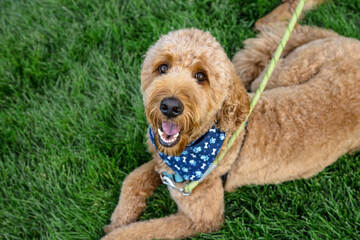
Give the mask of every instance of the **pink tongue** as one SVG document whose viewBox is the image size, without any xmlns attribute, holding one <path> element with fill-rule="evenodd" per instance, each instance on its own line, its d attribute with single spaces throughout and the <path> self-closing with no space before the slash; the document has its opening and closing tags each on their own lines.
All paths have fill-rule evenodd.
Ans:
<svg viewBox="0 0 360 240">
<path fill-rule="evenodd" d="M 170 121 L 163 120 L 162 123 L 162 127 L 164 132 L 168 135 L 174 135 L 181 131 L 181 126 L 176 126 L 176 124 Z"/>
</svg>

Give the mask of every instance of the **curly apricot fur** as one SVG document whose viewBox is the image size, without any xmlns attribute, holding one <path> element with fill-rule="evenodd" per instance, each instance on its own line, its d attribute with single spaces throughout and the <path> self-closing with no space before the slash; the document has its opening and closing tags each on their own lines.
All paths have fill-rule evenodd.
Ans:
<svg viewBox="0 0 360 240">
<path fill-rule="evenodd" d="M 178 213 L 164 218 L 135 222 L 145 207 L 147 199 L 161 182 L 159 176 L 162 171 L 173 172 L 161 159 L 148 138 L 148 148 L 153 154 L 153 160 L 133 171 L 124 181 L 119 203 L 111 217 L 111 224 L 105 228 L 107 235 L 102 239 L 176 239 L 191 236 L 197 233 L 217 231 L 224 220 L 224 191 L 231 191 L 238 187 L 251 184 L 269 184 L 313 176 L 345 153 L 360 149 L 360 41 L 339 36 L 331 31 L 310 27 L 298 27 L 290 40 L 283 57 L 260 100 L 249 119 L 246 134 L 242 132 L 218 167 L 187 197 L 173 189 L 169 189 L 171 195 L 178 207 Z M 246 40 L 244 49 L 234 56 L 235 70 L 221 47 L 209 33 L 194 29 L 179 30 L 165 35 L 147 51 L 141 74 L 142 86 L 146 115 L 150 125 L 155 129 L 159 127 L 159 122 L 166 118 L 161 113 L 159 106 L 162 99 L 168 97 L 177 97 L 184 105 L 184 113 L 171 120 L 182 126 L 181 141 L 173 147 L 169 148 L 162 147 L 156 139 L 157 148 L 169 154 L 176 155 L 182 152 L 186 146 L 206 132 L 214 123 L 227 134 L 224 147 L 228 138 L 244 119 L 249 109 L 249 99 L 253 94 L 247 94 L 241 82 L 241 77 L 247 87 L 253 89 L 258 83 L 284 29 L 284 24 L 268 26 L 256 39 Z M 209 81 L 198 83 L 194 75 L 199 69 L 206 72 Z M 157 71 L 158 65 L 167 63 L 170 67 L 166 73 L 161 74 Z M 229 173 L 224 189 L 220 177 L 227 172 Z"/>
</svg>

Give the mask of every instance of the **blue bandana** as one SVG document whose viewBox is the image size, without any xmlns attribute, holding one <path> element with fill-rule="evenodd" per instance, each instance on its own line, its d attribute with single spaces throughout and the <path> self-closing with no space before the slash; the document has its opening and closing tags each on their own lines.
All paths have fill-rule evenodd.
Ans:
<svg viewBox="0 0 360 240">
<path fill-rule="evenodd" d="M 204 174 L 216 157 L 224 141 L 226 134 L 215 128 L 215 124 L 207 133 L 187 146 L 183 152 L 178 156 L 171 156 L 158 151 L 159 155 L 163 160 L 176 174 L 180 175 L 183 179 L 188 180 L 195 181 L 200 179 Z M 154 140 L 154 134 L 150 126 L 149 131 L 150 138 L 153 144 L 156 148 Z"/>
</svg>

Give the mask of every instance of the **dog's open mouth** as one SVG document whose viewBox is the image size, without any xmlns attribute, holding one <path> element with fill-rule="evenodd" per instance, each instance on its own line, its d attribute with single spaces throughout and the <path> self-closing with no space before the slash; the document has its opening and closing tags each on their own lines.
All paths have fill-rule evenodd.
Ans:
<svg viewBox="0 0 360 240">
<path fill-rule="evenodd" d="M 180 133 L 182 126 L 173 122 L 165 120 L 162 120 L 162 121 L 159 128 L 158 127 L 159 140 L 160 144 L 164 146 L 165 147 L 171 147 L 175 145 L 179 142 L 180 138 Z"/>
</svg>

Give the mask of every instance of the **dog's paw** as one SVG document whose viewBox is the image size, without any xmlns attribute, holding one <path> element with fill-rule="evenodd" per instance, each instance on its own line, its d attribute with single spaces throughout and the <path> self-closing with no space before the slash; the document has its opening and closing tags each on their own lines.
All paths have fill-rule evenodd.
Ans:
<svg viewBox="0 0 360 240">
<path fill-rule="evenodd" d="M 111 224 L 104 226 L 103 229 L 106 234 L 108 234 L 114 230 L 116 228 L 118 228 L 113 224 L 111 222 Z"/>
<path fill-rule="evenodd" d="M 120 227 L 118 227 L 112 224 L 109 224 L 103 228 L 106 233 L 105 236 L 102 237 L 101 240 L 108 240 L 131 239 L 139 239 L 138 237 L 134 237 L 126 231 Z"/>
</svg>

